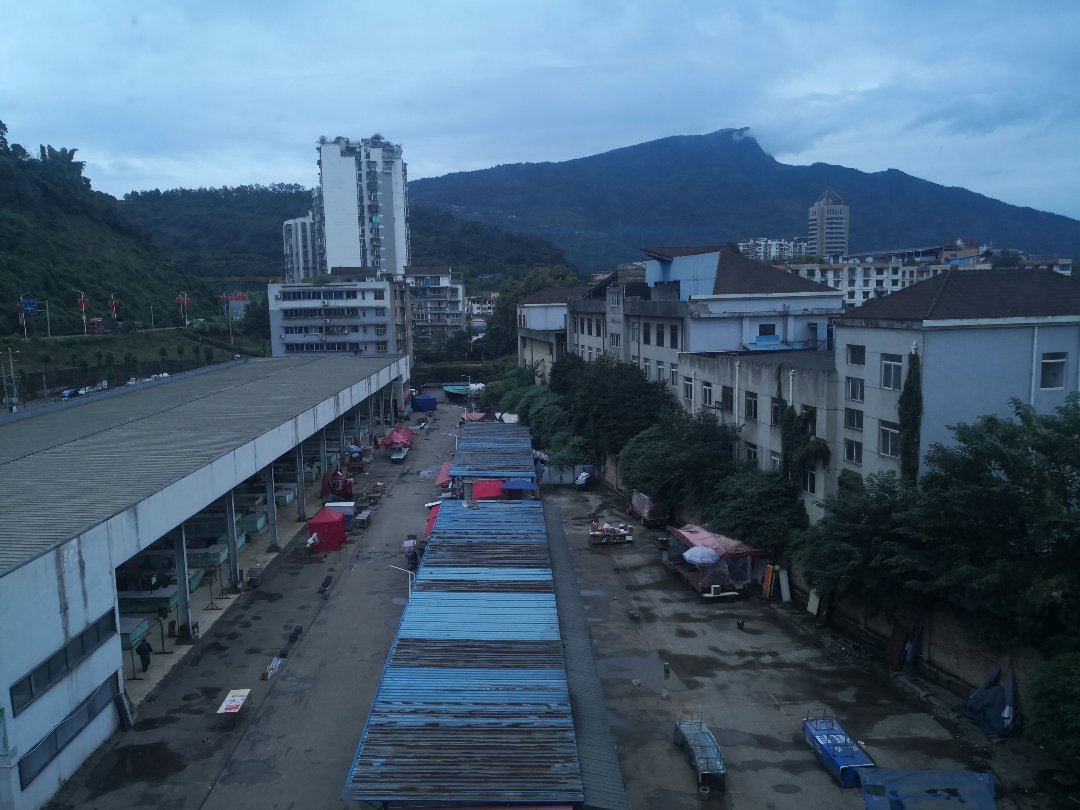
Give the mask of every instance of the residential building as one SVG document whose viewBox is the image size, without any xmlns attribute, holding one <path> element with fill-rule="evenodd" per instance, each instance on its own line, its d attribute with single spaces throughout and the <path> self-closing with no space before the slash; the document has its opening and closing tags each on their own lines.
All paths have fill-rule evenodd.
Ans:
<svg viewBox="0 0 1080 810">
<path fill-rule="evenodd" d="M 272 355 L 277 357 L 300 353 L 347 353 L 363 355 L 411 354 L 408 291 L 404 283 L 370 275 L 370 269 L 335 268 L 328 281 L 272 284 L 268 288 L 270 331 Z"/>
<path fill-rule="evenodd" d="M 464 285 L 454 278 L 451 267 L 406 267 L 405 280 L 409 292 L 413 341 L 416 349 L 434 348 L 443 345 L 452 333 L 466 328 L 464 309 Z"/>
<path fill-rule="evenodd" d="M 475 296 L 468 296 L 466 299 L 466 309 L 467 315 L 471 318 L 488 318 L 493 314 L 499 295 L 498 291 Z"/>
<path fill-rule="evenodd" d="M 813 254 L 822 257 L 839 257 L 848 255 L 850 221 L 850 209 L 847 203 L 829 187 L 809 209 L 808 224 L 808 244 Z"/>
<path fill-rule="evenodd" d="M 522 300 L 517 307 L 518 341 L 518 365 L 522 367 L 535 367 L 537 379 L 544 380 L 553 363 L 563 357 L 567 350 L 567 317 L 568 301 L 589 292 L 587 287 L 548 287 Z"/>
<path fill-rule="evenodd" d="M 285 221 L 283 225 L 283 240 L 285 272 L 284 276 L 286 281 L 292 283 L 305 281 L 314 276 L 321 274 L 315 263 L 315 252 L 312 228 L 312 216 L 310 212 L 306 216 Z"/>
<path fill-rule="evenodd" d="M 771 263 L 813 255 L 813 251 L 807 239 L 796 237 L 789 239 L 761 237 L 755 239 L 739 241 L 737 245 L 741 253 L 748 257 L 759 261 Z"/>
<path fill-rule="evenodd" d="M 1033 256 L 1023 259 L 1020 263 L 1021 269 L 1031 270 L 1032 269 L 1045 269 L 1052 270 L 1064 275 L 1071 276 L 1073 268 L 1073 261 L 1071 258 L 1057 257 L 1040 257 Z"/>
<path fill-rule="evenodd" d="M 319 140 L 319 186 L 315 194 L 312 215 L 317 265 L 323 275 L 335 267 L 364 267 L 403 281 L 410 258 L 406 165 L 402 158 L 402 147 L 384 140 L 380 134 L 356 141 L 341 137 Z"/>
<path fill-rule="evenodd" d="M 1050 270 L 1013 269 L 972 272 L 955 269 L 854 309 L 835 321 L 837 384 L 842 388 L 842 407 L 836 408 L 832 430 L 846 442 L 859 443 L 849 456 L 840 456 L 841 467 L 865 474 L 899 468 L 899 396 L 910 368 L 912 351 L 921 359 L 923 416 L 920 431 L 920 460 L 933 442 L 950 443 L 953 438 L 948 426 L 989 414 L 1010 418 L 1013 398 L 1046 413 L 1063 404 L 1069 394 L 1080 390 L 1078 363 L 1080 348 L 1080 283 Z"/>
</svg>

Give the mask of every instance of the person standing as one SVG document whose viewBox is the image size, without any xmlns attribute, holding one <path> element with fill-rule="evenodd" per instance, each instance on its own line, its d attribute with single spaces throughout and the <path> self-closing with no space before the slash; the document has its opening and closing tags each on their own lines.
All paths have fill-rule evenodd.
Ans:
<svg viewBox="0 0 1080 810">
<path fill-rule="evenodd" d="M 151 660 L 152 648 L 145 638 L 135 647 L 135 651 L 138 655 L 142 666 L 142 672 L 146 672 L 150 666 Z"/>
</svg>

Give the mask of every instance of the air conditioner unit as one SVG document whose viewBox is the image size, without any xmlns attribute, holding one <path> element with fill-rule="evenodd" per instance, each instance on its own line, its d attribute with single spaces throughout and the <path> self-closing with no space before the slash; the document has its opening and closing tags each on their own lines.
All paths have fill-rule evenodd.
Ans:
<svg viewBox="0 0 1080 810">
<path fill-rule="evenodd" d="M 283 341 L 286 337 L 286 334 L 281 332 L 280 337 Z"/>
<path fill-rule="evenodd" d="M 325 323 L 323 324 L 328 324 L 330 323 L 330 319 L 329 318 L 325 318 L 323 322 Z"/>
<path fill-rule="evenodd" d="M 281 300 L 281 295 L 282 294 L 279 293 L 275 294 L 275 300 Z"/>
<path fill-rule="evenodd" d="M 328 306 L 328 301 L 324 300 L 322 301 L 321 302 L 321 306 L 326 307 L 324 306 Z"/>
</svg>

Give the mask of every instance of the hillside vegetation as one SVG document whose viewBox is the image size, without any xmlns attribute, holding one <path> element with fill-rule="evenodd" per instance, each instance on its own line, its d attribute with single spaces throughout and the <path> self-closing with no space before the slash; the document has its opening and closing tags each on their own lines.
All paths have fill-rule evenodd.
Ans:
<svg viewBox="0 0 1080 810">
<path fill-rule="evenodd" d="M 217 307 L 213 292 L 195 277 L 176 268 L 138 225 L 125 216 L 112 196 L 93 191 L 74 149 L 42 146 L 32 152 L 17 143 L 9 143 L 6 125 L 0 124 L 0 334 L 23 333 L 17 319 L 16 304 L 21 295 L 49 302 L 49 324 L 41 304 L 41 314 L 28 319 L 27 334 L 44 336 L 51 324 L 52 335 L 82 333 L 82 321 L 76 301 L 80 289 L 89 301 L 87 317 L 109 317 L 106 301 L 113 295 L 120 301 L 119 318 L 149 322 L 152 306 L 158 326 L 179 323 L 178 293 L 185 290 L 191 299 L 189 318 L 213 314 Z"/>
<path fill-rule="evenodd" d="M 764 236 L 806 236 L 807 210 L 829 185 L 851 205 L 850 247 L 853 252 L 943 243 L 947 238 L 961 236 L 1030 252 L 1073 256 L 1080 248 L 1080 221 L 1005 203 L 959 188 L 941 186 L 892 169 L 871 174 L 835 165 L 790 166 L 775 161 L 743 130 L 727 129 L 706 135 L 672 137 L 560 163 L 517 164 L 412 181 L 409 186 L 412 203 L 437 206 L 463 218 L 493 223 L 515 231 L 540 235 L 563 248 L 570 262 L 586 273 L 609 271 L 618 262 L 640 259 L 641 246 L 723 244 L 727 241 Z"/>
</svg>

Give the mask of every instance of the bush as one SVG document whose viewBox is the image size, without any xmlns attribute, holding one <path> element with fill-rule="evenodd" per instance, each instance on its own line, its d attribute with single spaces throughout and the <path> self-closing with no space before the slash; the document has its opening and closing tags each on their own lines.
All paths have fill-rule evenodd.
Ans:
<svg viewBox="0 0 1080 810">
<path fill-rule="evenodd" d="M 1050 660 L 1041 666 L 1032 677 L 1029 684 L 1029 692 L 1031 701 L 1029 731 L 1035 742 L 1059 752 L 1062 756 L 1075 760 L 1080 760 L 1080 653 L 1066 653 Z"/>
</svg>

